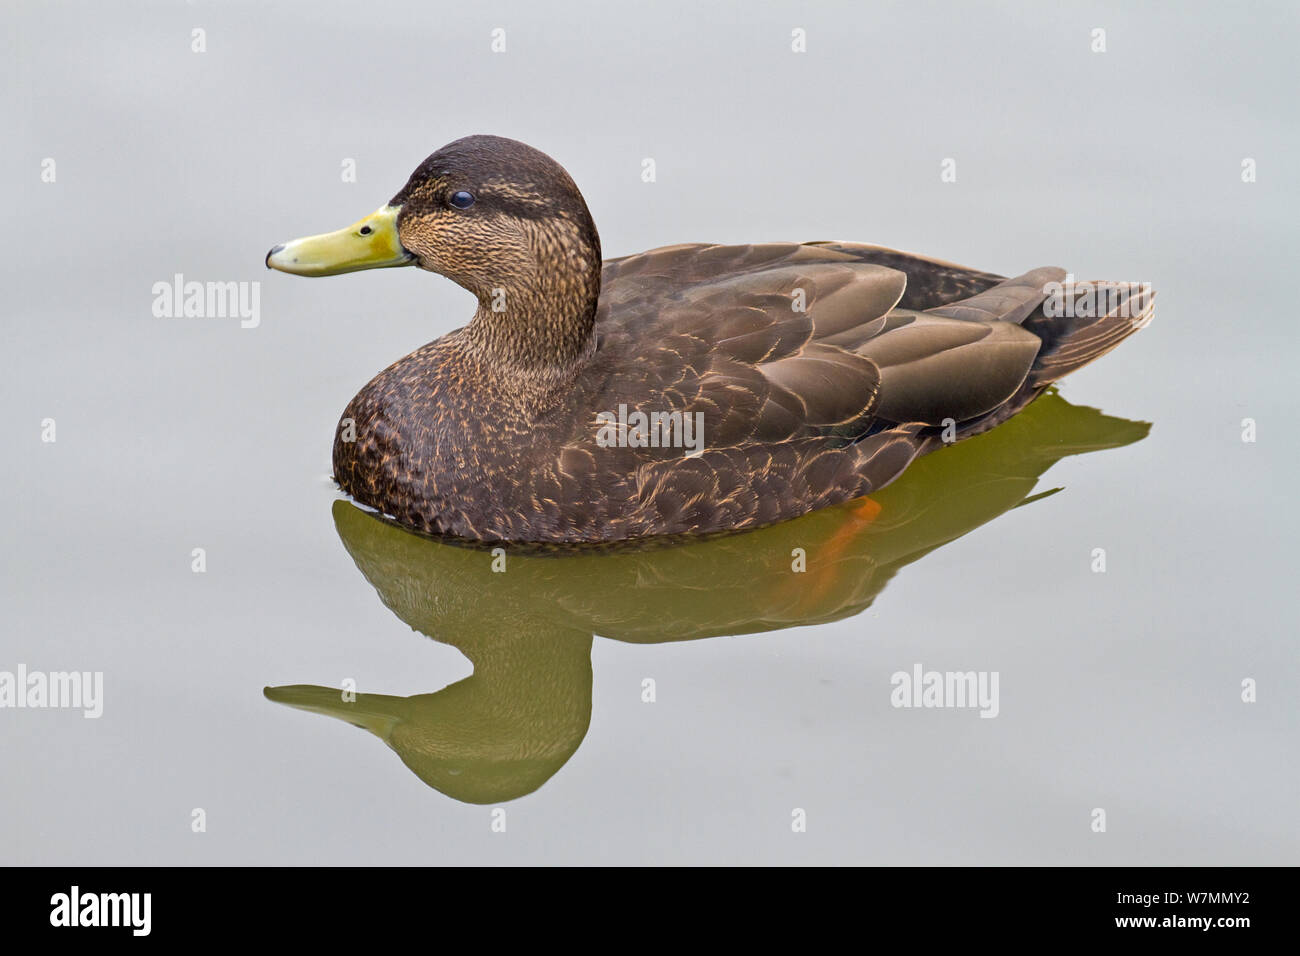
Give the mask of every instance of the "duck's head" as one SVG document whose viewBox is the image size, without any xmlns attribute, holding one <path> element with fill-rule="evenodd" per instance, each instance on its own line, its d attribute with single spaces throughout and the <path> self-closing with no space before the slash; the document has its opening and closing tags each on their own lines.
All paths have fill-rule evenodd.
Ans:
<svg viewBox="0 0 1300 956">
<path fill-rule="evenodd" d="M 476 333 L 510 346 L 513 353 L 537 348 L 553 352 L 570 350 L 589 334 L 599 290 L 601 257 L 598 233 L 580 191 L 564 168 L 545 154 L 516 140 L 477 134 L 449 143 L 421 163 L 393 199 L 374 213 L 341 230 L 275 245 L 266 256 L 267 267 L 303 276 L 326 276 L 367 269 L 412 265 L 441 274 L 473 293 L 480 302 Z M 587 326 L 580 335 L 571 327 L 567 335 L 547 334 L 547 326 Z"/>
</svg>

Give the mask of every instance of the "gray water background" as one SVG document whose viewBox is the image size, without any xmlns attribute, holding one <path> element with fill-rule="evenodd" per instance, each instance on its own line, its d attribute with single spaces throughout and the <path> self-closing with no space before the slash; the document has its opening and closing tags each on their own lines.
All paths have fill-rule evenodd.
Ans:
<svg viewBox="0 0 1300 956">
<path fill-rule="evenodd" d="M 1300 132 L 1294 99 L 1298 9 L 1292 4 L 692 4 L 361 4 L 323 0 L 307 4 L 20 3 L 4 9 L 1 180 L 10 216 L 0 235 L 5 420 L 2 668 L 103 670 L 107 697 L 98 721 L 72 711 L 0 710 L 0 857 L 11 863 L 867 862 L 872 863 L 1299 863 L 1297 729 L 1294 285 Z M 368 734 L 266 702 L 264 684 L 357 682 L 366 691 L 413 695 L 467 675 L 458 652 L 415 635 L 383 607 L 342 549 L 330 519 L 329 446 L 339 410 L 376 370 L 469 317 L 470 296 L 445 280 L 410 269 L 310 281 L 264 272 L 261 257 L 274 241 L 346 225 L 385 202 L 429 151 L 474 131 L 518 137 L 558 158 L 584 190 L 609 257 L 676 242 L 853 238 L 1011 273 L 1054 263 L 1087 277 L 1153 282 L 1159 293 L 1154 324 L 1063 385 L 1068 400 L 1154 424 L 1148 439 L 1123 449 L 1062 461 L 1046 478 L 1065 492 L 1007 515 L 904 570 L 867 613 L 829 625 L 647 648 L 596 639 L 592 726 L 572 761 L 536 793 L 510 804 L 507 833 L 490 832 L 490 808 L 457 803 L 425 787 Z M 891 709 L 888 674 L 916 663 L 1000 671 L 1001 716 Z M 261 281 L 261 323 L 154 318 L 151 286 L 178 273 L 202 281 Z M 639 701 L 645 675 L 658 679 L 658 704 Z M 808 832 L 791 833 L 791 807 L 808 810 Z M 1092 807 L 1108 809 L 1106 834 L 1089 829 Z M 1242 679 L 1258 680 L 1258 703 L 1240 702 Z M 190 572 L 194 547 L 207 549 L 207 573 Z M 193 807 L 206 809 L 207 833 L 190 832 Z M 807 29 L 807 53 L 791 53 L 793 28 Z M 1089 569 L 1095 547 L 1107 549 L 1107 574 Z M 40 441 L 42 419 L 57 420 L 57 443 Z M 656 159 L 657 182 L 640 181 L 642 158 Z M 494 27 L 506 29 L 507 52 L 490 52 Z M 957 183 L 939 180 L 946 157 L 957 159 Z M 358 182 L 340 181 L 343 159 L 356 159 Z M 206 53 L 191 52 L 192 28 L 206 29 Z M 57 182 L 40 181 L 44 158 L 56 159 Z M 1242 419 L 1257 421 L 1258 441 L 1242 442 Z M 1090 51 L 1095 27 L 1106 29 L 1107 52 Z M 1241 181 L 1245 157 L 1257 160 L 1258 181 Z"/>
</svg>

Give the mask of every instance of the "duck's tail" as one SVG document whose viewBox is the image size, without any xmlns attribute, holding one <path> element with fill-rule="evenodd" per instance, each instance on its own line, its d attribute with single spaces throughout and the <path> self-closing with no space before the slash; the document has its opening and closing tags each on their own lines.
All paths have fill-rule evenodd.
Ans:
<svg viewBox="0 0 1300 956">
<path fill-rule="evenodd" d="M 1022 325 L 1043 340 L 1044 344 L 1033 364 L 1026 383 L 1040 389 L 1089 363 L 1113 349 L 1127 337 L 1151 322 L 1155 294 L 1149 284 L 1114 282 L 1070 282 L 1053 283 L 1043 304 L 1026 318 Z"/>
<path fill-rule="evenodd" d="M 1113 282 L 1073 282 L 1070 276 L 1059 282 L 1061 273 L 1055 269 L 1055 275 L 1042 286 L 1045 294 L 1019 323 L 1044 341 L 1026 378 L 1015 394 L 999 407 L 959 427 L 958 437 L 963 438 L 982 433 L 1014 416 L 1056 381 L 1107 353 L 1130 335 L 1151 322 L 1155 294 L 1148 284 Z M 1046 274 L 1052 270 L 1036 270 L 1011 282 L 1024 284 L 1024 280 Z M 998 292 L 997 286 L 984 295 Z"/>
</svg>

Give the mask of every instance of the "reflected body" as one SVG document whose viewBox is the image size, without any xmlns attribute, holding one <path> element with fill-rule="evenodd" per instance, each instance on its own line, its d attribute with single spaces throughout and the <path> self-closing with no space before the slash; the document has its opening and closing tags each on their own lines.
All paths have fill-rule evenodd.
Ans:
<svg viewBox="0 0 1300 956">
<path fill-rule="evenodd" d="M 591 719 L 593 636 L 643 645 L 759 632 L 844 619 L 868 608 L 899 569 L 1020 505 L 1033 504 L 1052 492 L 1034 493 L 1041 474 L 1063 457 L 1127 445 L 1144 437 L 1149 426 L 1073 405 L 1051 392 L 1008 424 L 918 461 L 904 477 L 878 494 L 761 530 L 654 548 L 573 548 L 541 553 L 510 547 L 504 574 L 493 571 L 493 553 L 410 533 L 345 501 L 334 503 L 334 518 L 342 543 L 386 606 L 411 628 L 462 651 L 475 667 L 472 676 L 435 692 L 408 697 L 358 693 L 351 703 L 335 688 L 298 685 L 266 689 L 273 701 L 341 719 L 367 729 L 385 741 L 423 782 L 452 797 L 471 803 L 496 803 L 531 793 L 560 769 L 581 743 Z"/>
</svg>

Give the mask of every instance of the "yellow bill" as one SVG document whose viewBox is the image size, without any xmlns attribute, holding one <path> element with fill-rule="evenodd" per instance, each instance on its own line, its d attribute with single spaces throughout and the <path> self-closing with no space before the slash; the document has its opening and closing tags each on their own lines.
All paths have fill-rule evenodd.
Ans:
<svg viewBox="0 0 1300 956">
<path fill-rule="evenodd" d="M 266 256 L 266 267 L 288 273 L 306 276 L 326 276 L 368 269 L 402 266 L 414 263 L 414 257 L 404 249 L 398 237 L 397 218 L 400 207 L 389 205 L 345 228 L 337 231 L 293 240 L 273 247 Z"/>
</svg>

